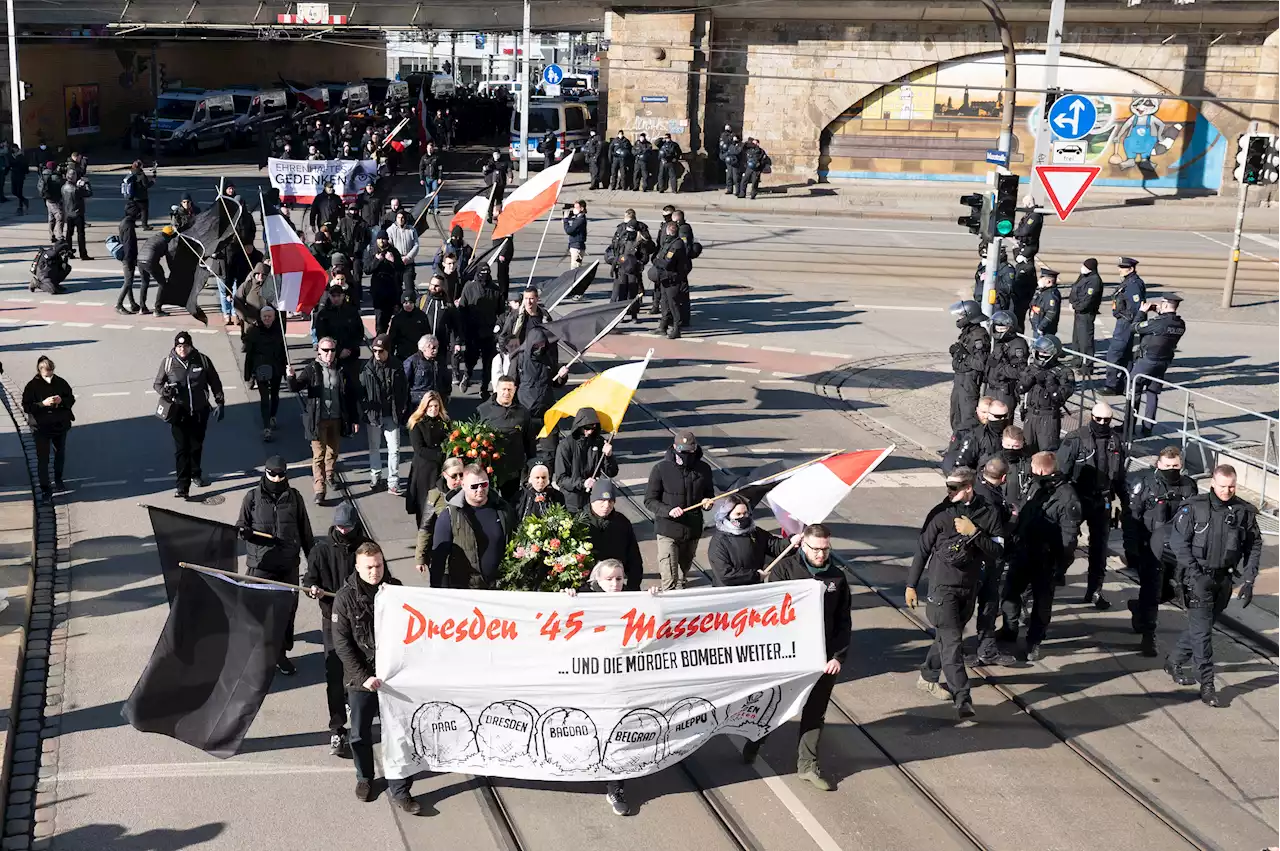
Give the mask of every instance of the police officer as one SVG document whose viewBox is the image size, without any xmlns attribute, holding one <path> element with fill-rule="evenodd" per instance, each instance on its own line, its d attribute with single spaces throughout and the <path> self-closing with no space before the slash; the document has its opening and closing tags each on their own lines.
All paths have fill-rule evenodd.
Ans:
<svg viewBox="0 0 1280 851">
<path fill-rule="evenodd" d="M 683 154 L 681 147 L 671 137 L 671 133 L 666 133 L 658 148 L 659 164 L 657 187 L 660 192 L 665 192 L 668 187 L 673 194 L 678 191 L 677 185 L 681 174 L 681 165 L 680 161 Z"/>
<path fill-rule="evenodd" d="M 742 158 L 744 167 L 738 197 L 742 197 L 749 192 L 749 198 L 754 200 L 758 193 L 759 181 L 769 160 L 768 156 L 756 139 L 750 138 L 744 149 Z"/>
<path fill-rule="evenodd" d="M 619 130 L 617 135 L 611 142 L 609 147 L 610 167 L 610 174 L 609 189 L 614 190 L 625 189 L 627 169 L 627 159 L 632 155 L 632 144 L 626 137 L 624 131 Z"/>
<path fill-rule="evenodd" d="M 993 277 L 993 287 L 995 295 L 994 311 L 1013 311 L 1013 293 L 1016 274 L 1014 267 L 1009 263 L 1002 247 L 997 252 L 997 267 Z M 974 300 L 980 304 L 985 301 L 985 273 L 987 262 L 987 254 L 984 246 L 979 246 L 979 262 L 975 273 Z"/>
<path fill-rule="evenodd" d="M 593 190 L 603 188 L 604 182 L 603 170 L 600 162 L 603 149 L 603 144 L 596 131 L 591 129 L 587 142 L 583 145 L 582 152 L 590 173 L 590 184 L 589 189 Z"/>
<path fill-rule="evenodd" d="M 1016 323 L 1016 329 L 1020 334 L 1024 331 L 1028 314 L 1037 292 L 1038 278 L 1034 262 L 1019 254 L 1014 257 L 1009 295 L 1009 310 L 1013 313 Z"/>
<path fill-rule="evenodd" d="M 1134 329 L 1134 334 L 1139 338 L 1140 356 L 1133 368 L 1135 401 L 1141 392 L 1144 397 L 1144 419 L 1138 426 L 1139 437 L 1149 436 L 1154 428 L 1160 384 L 1142 380 L 1142 375 L 1158 379 L 1163 377 L 1173 359 L 1176 348 L 1186 329 L 1185 321 L 1176 313 L 1182 300 L 1179 295 L 1171 293 L 1163 296 L 1155 302 L 1142 305 L 1143 312 L 1156 309 L 1156 316 L 1139 322 Z"/>
<path fill-rule="evenodd" d="M 1017 392 L 1025 397 L 1024 424 L 1029 452 L 1033 453 L 1044 450 L 1055 451 L 1060 443 L 1062 413 L 1076 386 L 1070 370 L 1059 362 L 1062 348 L 1059 339 L 1053 334 L 1045 334 L 1033 342 L 1031 361 L 1023 370 L 1017 382 Z"/>
<path fill-rule="evenodd" d="M 537 151 L 543 155 L 542 166 L 542 170 L 545 170 L 556 163 L 556 155 L 558 143 L 554 130 L 548 130 L 537 143 Z"/>
<path fill-rule="evenodd" d="M 1033 262 L 1040 246 L 1040 237 L 1043 226 L 1044 217 L 1039 208 L 1030 197 L 1023 199 L 1023 205 L 1028 208 L 1026 212 L 1016 227 L 1012 235 L 1017 241 L 1017 255 L 1029 262 Z"/>
<path fill-rule="evenodd" d="M 1215 468 L 1210 492 L 1187 499 L 1175 517 L 1170 543 L 1177 559 L 1179 581 L 1187 610 L 1187 627 L 1166 662 L 1165 669 L 1179 685 L 1200 683 L 1200 700 L 1212 707 L 1219 707 L 1215 691 L 1211 632 L 1217 615 L 1225 609 L 1230 599 L 1234 572 L 1239 566 L 1241 585 L 1238 596 L 1245 608 L 1253 600 L 1253 585 L 1258 573 L 1262 544 L 1254 506 L 1236 496 L 1236 471 L 1232 466 L 1223 464 Z M 1182 667 L 1191 661 L 1196 668 L 1189 676 Z"/>
<path fill-rule="evenodd" d="M 953 369 L 953 384 L 950 402 L 950 423 L 953 433 L 958 433 L 976 423 L 974 412 L 981 392 L 991 344 L 990 336 L 983 324 L 984 316 L 977 301 L 962 301 L 951 306 L 950 313 L 956 320 L 956 325 L 960 330 L 959 339 L 950 346 Z"/>
<path fill-rule="evenodd" d="M 649 178 L 649 163 L 650 153 L 653 149 L 652 143 L 648 141 L 646 134 L 640 133 L 633 148 L 634 155 L 633 178 L 632 182 L 634 190 L 643 192 L 648 190 Z"/>
<path fill-rule="evenodd" d="M 1033 339 L 1045 334 L 1057 335 L 1060 313 L 1060 304 L 1061 298 L 1057 285 L 1059 275 L 1057 271 L 1045 267 L 1040 269 L 1036 291 L 1031 301 L 1030 310 L 1030 323 Z"/>
<path fill-rule="evenodd" d="M 992 324 L 994 341 L 986 366 L 987 393 L 995 399 L 1003 400 L 1011 409 L 1016 403 L 1017 397 L 1016 386 L 1029 357 L 1028 343 L 1017 333 L 1015 316 L 1009 311 L 1001 310 L 992 314 Z"/>
<path fill-rule="evenodd" d="M 726 145 L 722 140 L 720 151 L 720 156 L 726 175 L 726 195 L 736 195 L 741 192 L 743 143 L 736 134 L 732 134 Z"/>
<path fill-rule="evenodd" d="M 915 609 L 918 601 L 916 588 L 926 567 L 930 569 L 926 613 L 935 630 L 935 638 L 920 669 L 917 687 L 940 700 L 952 700 L 960 719 L 972 718 L 974 713 L 963 655 L 962 635 L 976 608 L 979 582 L 986 566 L 1002 557 L 1002 522 L 997 510 L 974 491 L 975 474 L 971 468 L 957 467 L 946 476 L 946 498 L 929 512 L 922 527 L 914 560 L 906 583 L 905 600 L 908 607 Z M 945 676 L 946 686 L 939 682 L 940 674 Z"/>
<path fill-rule="evenodd" d="M 1065 478 L 1075 486 L 1083 509 L 1083 518 L 1089 532 L 1088 577 L 1083 602 L 1104 611 L 1111 606 L 1102 593 L 1107 553 L 1107 540 L 1112 523 L 1117 525 L 1128 503 L 1128 493 L 1125 483 L 1126 450 L 1119 430 L 1112 427 L 1113 411 L 1106 402 L 1099 402 L 1092 407 L 1090 422 L 1066 436 L 1057 452 L 1057 463 Z M 1067 565 L 1062 564 L 1056 580 L 1059 586 L 1064 585 Z"/>
<path fill-rule="evenodd" d="M 725 180 L 727 189 L 726 194 L 730 194 L 735 184 L 730 180 L 727 169 L 729 161 L 726 157 L 728 149 L 739 138 L 732 130 L 731 125 L 726 124 L 718 139 L 717 156 L 720 163 L 718 177 Z"/>
<path fill-rule="evenodd" d="M 1072 346 L 1078 352 L 1092 357 L 1095 353 L 1094 329 L 1103 294 L 1103 282 L 1097 271 L 1098 266 L 1096 258 L 1088 258 L 1082 262 L 1079 275 L 1070 290 L 1069 299 L 1074 312 Z M 1085 378 L 1089 375 L 1093 365 L 1088 361 L 1084 361 L 1081 365 Z"/>
<path fill-rule="evenodd" d="M 1196 482 L 1184 474 L 1182 453 L 1178 446 L 1167 446 L 1160 451 L 1155 468 L 1146 470 L 1131 487 L 1128 508 L 1121 520 L 1126 563 L 1139 574 L 1140 588 L 1138 599 L 1128 601 L 1133 631 L 1140 635 L 1142 656 L 1157 657 L 1155 637 L 1159 604 L 1174 598 L 1173 581 L 1176 570 L 1176 557 L 1167 545 L 1172 522 L 1183 502 L 1198 493 Z"/>
<path fill-rule="evenodd" d="M 1123 256 L 1118 262 L 1118 268 L 1123 277 L 1113 300 L 1112 314 L 1116 321 L 1106 360 L 1115 366 L 1128 367 L 1132 359 L 1131 346 L 1134 326 L 1140 317 L 1141 307 L 1146 300 L 1145 282 L 1135 272 L 1139 261 Z M 1106 375 L 1105 392 L 1115 395 L 1123 394 L 1125 381 L 1122 372 L 1108 368 Z"/>
<path fill-rule="evenodd" d="M 1001 640 L 1016 641 L 1023 594 L 1029 587 L 1032 597 L 1026 639 L 1028 661 L 1037 661 L 1041 656 L 1040 645 L 1044 638 L 1051 618 L 1056 573 L 1065 570 L 1074 552 L 1082 519 L 1082 506 L 1073 487 L 1058 470 L 1055 455 L 1049 451 L 1036 453 L 1031 459 L 1032 481 L 1024 503 L 1018 513 L 1008 548 L 1010 567 L 1001 595 L 1004 624 L 998 636 Z"/>
</svg>

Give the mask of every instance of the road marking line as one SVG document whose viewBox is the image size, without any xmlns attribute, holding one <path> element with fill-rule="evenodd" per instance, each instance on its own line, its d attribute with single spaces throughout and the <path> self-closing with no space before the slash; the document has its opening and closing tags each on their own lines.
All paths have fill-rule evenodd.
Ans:
<svg viewBox="0 0 1280 851">
<path fill-rule="evenodd" d="M 808 230 L 823 231 L 859 232 L 893 234 L 908 234 L 938 236 L 960 236 L 961 234 L 950 231 L 922 230 L 905 230 L 878 228 L 871 228 L 778 224 L 762 224 L 747 222 L 737 222 L 733 223 L 700 221 L 700 227 L 723 228 L 757 228 L 788 231 L 803 231 Z"/>
<path fill-rule="evenodd" d="M 10 302 L 25 303 L 29 303 L 34 301 L 34 299 L 29 297 L 7 297 L 4 301 Z"/>
<path fill-rule="evenodd" d="M 749 447 L 748 451 L 755 454 L 772 454 L 776 451 L 770 447 Z"/>
<path fill-rule="evenodd" d="M 619 357 L 617 354 L 604 352 L 590 352 L 590 351 L 583 354 L 583 358 L 604 359 L 615 359 Z"/>
<path fill-rule="evenodd" d="M 758 383 L 762 385 L 766 384 L 801 387 L 801 382 L 799 382 L 787 379 L 761 379 Z"/>
<path fill-rule="evenodd" d="M 80 306 L 92 306 L 96 307 L 105 306 L 105 302 L 87 301 L 79 301 L 74 303 L 75 305 Z"/>
<path fill-rule="evenodd" d="M 173 474 L 168 476 L 144 478 L 142 481 L 147 484 L 173 481 Z"/>
<path fill-rule="evenodd" d="M 745 379 L 735 379 L 719 377 L 717 378 L 708 379 L 712 382 L 725 383 L 737 383 L 741 384 L 745 383 Z"/>
<path fill-rule="evenodd" d="M 40 320 L 32 319 L 23 321 L 22 325 L 33 326 L 49 326 L 54 324 L 54 322 L 49 320 Z"/>
<path fill-rule="evenodd" d="M 1280 263 L 1280 260 L 1278 260 L 1253 253 L 1244 249 L 1240 249 L 1240 252 L 1252 258 L 1275 264 Z M 1192 233 L 1220 246 L 1230 249 L 1231 245 L 1229 243 L 1223 242 L 1200 232 L 1192 232 Z"/>
<path fill-rule="evenodd" d="M 843 353 L 820 351 L 812 351 L 808 354 L 812 356 L 836 358 L 844 360 L 853 360 L 853 355 Z"/>
<path fill-rule="evenodd" d="M 113 397 L 130 395 L 130 391 L 116 391 L 114 392 L 105 392 L 93 393 L 91 397 Z"/>
<path fill-rule="evenodd" d="M 710 454 L 724 455 L 729 453 L 729 449 L 720 447 L 712 447 L 707 450 Z"/>
<path fill-rule="evenodd" d="M 1246 238 L 1254 240 L 1270 247 L 1280 249 L 1280 241 L 1268 236 L 1245 233 L 1241 234 Z"/>
<path fill-rule="evenodd" d="M 125 480 L 115 480 L 94 482 L 90 482 L 79 485 L 78 487 L 83 489 L 99 487 L 121 486 L 127 484 L 129 480 Z"/>
<path fill-rule="evenodd" d="M 752 764 L 756 772 L 763 780 L 770 790 L 787 809 L 818 847 L 822 851 L 842 851 L 841 847 L 822 826 L 812 813 L 761 756 L 757 756 Z M 59 772 L 59 780 L 62 781 L 67 772 Z M 733 745 L 742 751 L 742 745 L 735 741 Z"/>
<path fill-rule="evenodd" d="M 165 327 L 159 326 L 146 326 L 142 330 L 146 331 L 163 332 L 171 329 Z"/>
<path fill-rule="evenodd" d="M 716 345 L 738 348 L 750 348 L 750 344 L 729 341 L 717 340 Z"/>
<path fill-rule="evenodd" d="M 0 319 L 0 325 L 11 326 L 21 325 L 21 320 L 7 319 Z"/>
<path fill-rule="evenodd" d="M 795 451 L 806 453 L 811 453 L 824 454 L 840 450 L 828 448 L 808 447 L 803 447 Z"/>
<path fill-rule="evenodd" d="M 740 372 L 754 374 L 758 374 L 762 371 L 757 368 L 734 366 L 725 366 L 725 371 Z"/>
<path fill-rule="evenodd" d="M 766 346 L 761 346 L 760 349 L 764 351 L 787 353 L 795 353 L 797 349 L 784 347 Z"/>
<path fill-rule="evenodd" d="M 793 379 L 800 378 L 802 375 L 790 373 L 775 371 L 770 374 L 777 378 L 789 379 Z"/>
<path fill-rule="evenodd" d="M 104 324 L 101 326 L 103 329 L 116 330 L 131 330 L 134 326 L 115 324 Z"/>
<path fill-rule="evenodd" d="M 65 327 L 76 328 L 89 328 L 93 327 L 94 323 L 76 322 L 65 322 L 61 324 Z"/>
<path fill-rule="evenodd" d="M 191 333 L 210 334 L 214 334 L 221 333 L 216 329 L 192 329 Z"/>
<path fill-rule="evenodd" d="M 680 339 L 684 342 L 700 344 L 708 341 L 705 338 L 689 337 L 682 336 Z"/>
<path fill-rule="evenodd" d="M 941 312 L 943 308 L 937 307 L 891 305 L 853 304 L 853 309 L 884 310 L 908 311 L 927 312 Z"/>
</svg>

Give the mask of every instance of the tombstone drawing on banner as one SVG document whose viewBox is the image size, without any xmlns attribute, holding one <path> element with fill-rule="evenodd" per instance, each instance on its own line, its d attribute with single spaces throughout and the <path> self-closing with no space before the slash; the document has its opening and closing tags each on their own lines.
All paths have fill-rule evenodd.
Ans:
<svg viewBox="0 0 1280 851">
<path fill-rule="evenodd" d="M 670 758 L 682 759 L 703 744 L 705 740 L 716 733 L 718 729 L 718 720 L 714 704 L 701 698 L 686 698 L 673 705 L 666 714 L 668 725 L 667 751 Z"/>
<path fill-rule="evenodd" d="M 534 734 L 537 722 L 537 710 L 525 703 L 513 700 L 493 702 L 480 713 L 477 726 L 476 739 L 482 759 L 508 765 L 525 767 L 533 764 L 534 750 Z"/>
<path fill-rule="evenodd" d="M 741 735 L 753 740 L 757 739 L 767 732 L 781 700 L 781 688 L 774 687 L 769 689 L 752 693 L 745 700 L 733 703 L 724 723 L 720 728 L 721 733 Z"/>
<path fill-rule="evenodd" d="M 471 719 L 462 708 L 448 702 L 432 702 L 420 706 L 415 712 L 411 720 L 412 742 L 414 755 L 419 760 L 435 766 L 464 762 L 476 756 L 477 752 L 475 733 Z"/>
<path fill-rule="evenodd" d="M 595 723 L 583 710 L 570 708 L 555 708 L 544 713 L 538 723 L 538 755 L 546 767 L 554 771 L 569 773 L 593 770 L 600 763 L 600 747 Z"/>
<path fill-rule="evenodd" d="M 627 774 L 656 768 L 665 756 L 667 733 L 667 718 L 653 709 L 639 708 L 631 711 L 622 717 L 612 731 L 606 744 L 603 761 L 604 767 L 612 772 Z"/>
</svg>

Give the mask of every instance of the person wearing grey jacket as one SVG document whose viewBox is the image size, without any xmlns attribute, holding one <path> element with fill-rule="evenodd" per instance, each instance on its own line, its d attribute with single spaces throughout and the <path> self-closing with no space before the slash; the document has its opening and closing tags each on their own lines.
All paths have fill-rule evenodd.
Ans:
<svg viewBox="0 0 1280 851">
<path fill-rule="evenodd" d="M 396 215 L 395 222 L 387 228 L 387 235 L 389 240 L 399 253 L 403 266 L 402 288 L 412 288 L 416 281 L 415 263 L 419 250 L 419 236 L 416 229 L 410 221 L 408 212 L 402 209 Z"/>
</svg>

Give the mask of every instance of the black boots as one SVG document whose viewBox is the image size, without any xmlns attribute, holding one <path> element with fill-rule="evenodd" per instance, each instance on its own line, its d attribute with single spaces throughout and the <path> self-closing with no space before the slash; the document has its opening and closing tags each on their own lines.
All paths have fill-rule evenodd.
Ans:
<svg viewBox="0 0 1280 851">
<path fill-rule="evenodd" d="M 1141 635 L 1140 651 L 1142 656 L 1149 658 L 1154 658 L 1158 656 L 1156 646 L 1154 633 L 1147 632 Z"/>
<path fill-rule="evenodd" d="M 1164 666 L 1165 672 L 1169 674 L 1175 683 L 1181 686 L 1196 685 L 1196 679 L 1183 671 L 1182 666 L 1174 662 L 1171 657 L 1166 659 Z"/>
<path fill-rule="evenodd" d="M 1215 708 L 1220 708 L 1221 704 L 1218 700 L 1214 683 L 1212 681 L 1200 685 L 1200 698 L 1201 702 L 1208 706 Z"/>
</svg>

